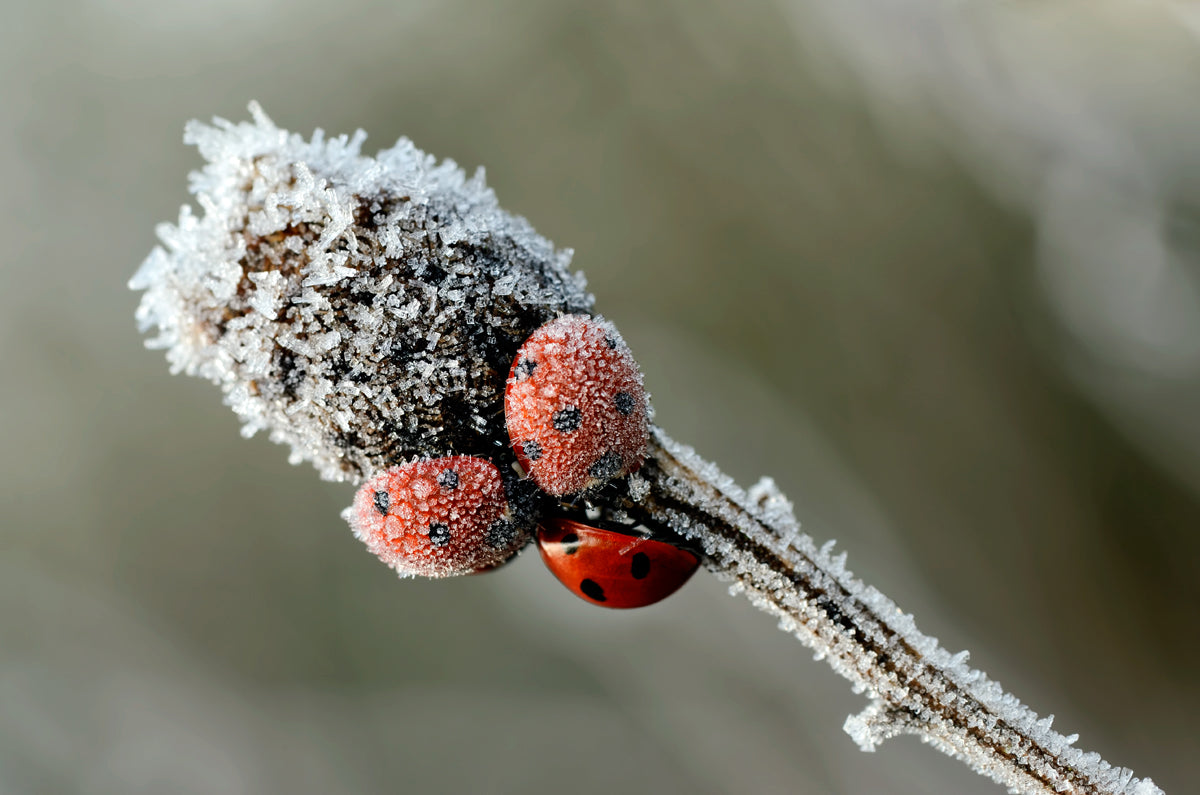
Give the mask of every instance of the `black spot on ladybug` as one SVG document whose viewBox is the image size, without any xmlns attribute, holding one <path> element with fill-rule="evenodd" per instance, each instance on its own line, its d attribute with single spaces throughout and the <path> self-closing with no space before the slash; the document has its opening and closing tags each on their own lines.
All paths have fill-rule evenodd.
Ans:
<svg viewBox="0 0 1200 795">
<path fill-rule="evenodd" d="M 532 440 L 521 443 L 521 448 L 524 455 L 529 461 L 537 461 L 542 455 L 542 449 L 540 444 Z"/>
<path fill-rule="evenodd" d="M 453 490 L 457 488 L 459 484 L 459 478 L 456 472 L 451 469 L 447 469 L 440 472 L 437 479 L 438 485 L 447 490 Z"/>
<path fill-rule="evenodd" d="M 435 546 L 446 546 L 450 541 L 450 530 L 449 526 L 443 523 L 430 523 L 428 536 L 431 543 Z"/>
<path fill-rule="evenodd" d="M 579 538 L 577 534 L 573 533 L 568 533 L 560 540 L 560 544 L 564 547 L 563 554 L 572 555 L 578 551 L 578 546 Z"/>
<path fill-rule="evenodd" d="M 602 587 L 594 581 L 590 579 L 584 579 L 580 584 L 580 590 L 587 596 L 595 601 L 602 602 L 607 601 Z"/>
<path fill-rule="evenodd" d="M 522 358 L 515 369 L 515 375 L 517 380 L 523 380 L 528 378 L 532 375 L 538 364 L 534 359 Z"/>
<path fill-rule="evenodd" d="M 649 556 L 641 552 L 637 552 L 633 557 L 631 563 L 631 574 L 636 579 L 643 579 L 649 574 L 651 562 Z"/>
<path fill-rule="evenodd" d="M 387 515 L 390 505 L 390 496 L 388 492 L 383 490 L 374 492 L 374 504 L 378 512 L 382 515 Z"/>
<path fill-rule="evenodd" d="M 485 542 L 493 548 L 500 549 L 509 546 L 516 537 L 517 533 L 517 526 L 511 522 L 504 520 L 498 520 L 490 525 L 485 534 Z"/>
<path fill-rule="evenodd" d="M 552 419 L 554 429 L 563 433 L 569 433 L 575 431 L 580 427 L 582 420 L 582 414 L 579 408 L 573 406 L 555 412 Z"/>
<path fill-rule="evenodd" d="M 611 479 L 617 475 L 621 470 L 623 466 L 623 461 L 620 455 L 610 450 L 596 460 L 589 469 L 588 472 L 593 478 L 606 481 Z"/>
<path fill-rule="evenodd" d="M 634 408 L 635 402 L 632 396 L 628 392 L 620 391 L 614 397 L 614 404 L 620 414 L 627 416 L 631 414 Z"/>
<path fill-rule="evenodd" d="M 617 347 L 617 341 L 614 337 L 606 336 L 605 341 L 609 348 L 615 350 Z"/>
</svg>

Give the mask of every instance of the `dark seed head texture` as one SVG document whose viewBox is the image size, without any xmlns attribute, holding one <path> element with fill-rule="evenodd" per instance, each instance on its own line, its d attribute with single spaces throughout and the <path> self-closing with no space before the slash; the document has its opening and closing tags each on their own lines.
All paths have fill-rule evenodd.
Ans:
<svg viewBox="0 0 1200 795">
<path fill-rule="evenodd" d="M 201 376 L 218 384 L 249 435 L 265 430 L 273 441 L 291 446 L 291 462 L 311 461 L 325 479 L 359 482 L 384 469 L 418 457 L 489 454 L 508 443 L 503 420 L 504 388 L 518 347 L 540 325 L 565 313 L 589 313 L 593 304 L 582 277 L 567 270 L 571 252 L 556 249 L 523 219 L 503 212 L 479 171 L 469 179 L 453 161 L 439 162 L 404 139 L 372 158 L 361 154 L 365 134 L 327 138 L 318 130 L 309 141 L 279 128 L 254 104 L 251 122 L 190 123 L 184 136 L 208 162 L 189 181 L 203 213 L 184 208 L 177 223 L 159 226 L 160 241 L 129 284 L 145 292 L 137 314 L 141 329 L 154 334 L 148 345 L 165 349 L 173 370 Z"/>
</svg>

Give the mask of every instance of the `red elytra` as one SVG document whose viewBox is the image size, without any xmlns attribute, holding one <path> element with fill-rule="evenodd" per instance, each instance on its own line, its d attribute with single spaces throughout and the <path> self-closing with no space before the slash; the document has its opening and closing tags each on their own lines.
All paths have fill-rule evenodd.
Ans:
<svg viewBox="0 0 1200 795">
<path fill-rule="evenodd" d="M 520 464 L 542 490 L 556 497 L 588 490 L 638 469 L 645 458 L 648 434 L 648 409 L 641 371 L 628 348 L 613 325 L 601 319 L 570 314 L 543 325 L 528 338 L 515 356 L 506 386 L 505 411 L 508 433 Z"/>
<path fill-rule="evenodd" d="M 537 542 L 542 559 L 555 577 L 577 596 L 593 604 L 610 608 L 625 609 L 646 606 L 662 600 L 682 587 L 698 568 L 699 560 L 694 553 L 665 542 L 595 527 L 570 519 L 558 517 L 543 520 L 538 529 Z"/>
<path fill-rule="evenodd" d="M 383 561 L 403 576 L 444 577 L 490 570 L 510 559 L 529 540 L 526 530 L 513 521 L 500 472 L 489 460 L 466 456 L 455 456 L 409 463 L 389 469 L 365 482 L 359 489 L 351 507 L 344 514 L 356 536 Z"/>
</svg>

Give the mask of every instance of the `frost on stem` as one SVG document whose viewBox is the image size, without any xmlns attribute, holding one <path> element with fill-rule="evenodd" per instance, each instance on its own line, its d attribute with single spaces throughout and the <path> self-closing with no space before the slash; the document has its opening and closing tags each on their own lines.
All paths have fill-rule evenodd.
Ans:
<svg viewBox="0 0 1200 795">
<path fill-rule="evenodd" d="M 183 208 L 178 224 L 158 228 L 163 246 L 154 250 L 129 284 L 146 291 L 137 314 L 142 330 L 158 327 L 150 346 L 165 348 L 173 369 L 208 378 L 219 385 L 249 435 L 261 429 L 292 448 L 291 462 L 311 460 L 325 479 L 360 481 L 414 457 L 475 455 L 505 464 L 514 460 L 504 426 L 504 385 L 516 351 L 534 330 L 553 317 L 592 310 L 582 277 L 568 272 L 569 252 L 557 251 L 525 222 L 502 211 L 480 174 L 470 179 L 451 161 L 437 162 L 404 139 L 373 158 L 360 154 L 364 133 L 326 140 L 319 130 L 309 141 L 279 129 L 253 104 L 251 123 L 189 124 L 184 139 L 197 145 L 208 163 L 190 179 L 203 217 Z M 918 631 L 911 616 L 845 569 L 845 559 L 801 533 L 790 504 L 768 478 L 745 493 L 712 465 L 653 427 L 645 463 L 636 474 L 615 481 L 590 500 L 609 519 L 669 529 L 702 550 L 707 567 L 741 590 L 872 700 L 844 726 L 864 751 L 897 734 L 912 733 L 1014 791 L 1153 795 L 1159 788 L 1082 750 L 989 679 Z"/>
<path fill-rule="evenodd" d="M 701 546 L 709 569 L 732 582 L 732 589 L 745 593 L 757 607 L 779 617 L 781 629 L 792 633 L 872 701 L 865 711 L 848 719 L 844 728 L 865 752 L 897 734 L 914 734 L 1013 791 L 1045 793 L 1125 793 L 1135 795 L 1162 793 L 1150 779 L 1137 780 L 1131 770 L 1111 766 L 1097 755 L 1074 748 L 1075 735 L 1065 736 L 1052 729 L 1053 716 L 1040 718 L 983 673 L 966 666 L 967 651 L 951 655 L 916 628 L 914 620 L 880 592 L 856 579 L 845 566 L 845 554 L 832 555 L 833 541 L 819 547 L 799 529 L 790 504 L 768 478 L 746 493 L 710 463 L 654 428 L 647 463 L 638 474 L 650 485 L 613 508 L 652 523 L 664 524 Z"/>
</svg>

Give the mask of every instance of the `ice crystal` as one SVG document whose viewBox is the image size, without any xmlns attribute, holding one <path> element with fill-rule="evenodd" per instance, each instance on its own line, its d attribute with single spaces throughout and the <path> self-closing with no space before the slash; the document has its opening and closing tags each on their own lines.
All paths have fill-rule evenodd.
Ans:
<svg viewBox="0 0 1200 795">
<path fill-rule="evenodd" d="M 581 276 L 568 272 L 570 252 L 557 250 L 522 219 L 502 211 L 479 170 L 471 179 L 452 161 L 438 162 L 405 139 L 371 158 L 360 153 L 365 133 L 327 139 L 319 129 L 309 141 L 276 127 L 257 105 L 251 105 L 252 123 L 188 124 L 184 140 L 197 146 L 208 164 L 191 175 L 190 185 L 203 216 L 184 206 L 177 224 L 158 227 L 160 241 L 129 284 L 145 291 L 137 316 L 142 330 L 158 329 L 148 345 L 165 348 L 173 370 L 206 377 L 220 386 L 248 435 L 267 429 L 272 440 L 292 446 L 291 461 L 311 460 L 325 479 L 358 481 L 415 455 L 473 454 L 488 457 L 507 445 L 503 424 L 503 388 L 514 353 L 531 331 L 557 315 L 590 311 L 592 303 Z"/>
</svg>

